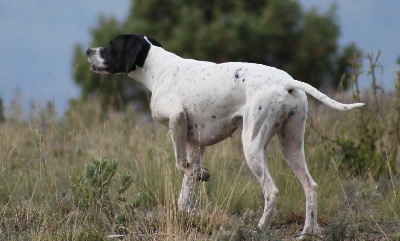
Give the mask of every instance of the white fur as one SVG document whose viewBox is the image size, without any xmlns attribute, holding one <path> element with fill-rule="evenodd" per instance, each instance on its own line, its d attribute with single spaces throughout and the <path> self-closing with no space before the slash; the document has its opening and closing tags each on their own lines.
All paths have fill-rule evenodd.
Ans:
<svg viewBox="0 0 400 241">
<path fill-rule="evenodd" d="M 269 224 L 277 201 L 278 190 L 271 177 L 266 158 L 266 146 L 273 135 L 278 134 L 284 156 L 286 161 L 301 183 L 306 195 L 306 217 L 303 233 L 320 234 L 317 222 L 317 185 L 309 173 L 304 155 L 304 133 L 307 110 L 306 92 L 333 108 L 344 110 L 362 106 L 362 103 L 347 105 L 336 102 L 309 85 L 295 80 L 285 72 L 272 67 L 256 64 L 234 62 L 219 64 L 209 62 L 184 59 L 157 46 L 151 46 L 143 67 L 129 73 L 129 76 L 139 81 L 152 92 L 151 111 L 153 118 L 170 129 L 176 158 L 176 166 L 185 173 L 178 203 L 180 210 L 190 210 L 195 182 L 193 178 L 201 172 L 200 164 L 202 155 L 206 146 L 218 143 L 230 136 L 239 126 L 243 125 L 242 138 L 244 154 L 249 167 L 262 185 L 265 201 L 264 212 L 259 223 L 260 227 Z"/>
<path fill-rule="evenodd" d="M 227 63 L 219 64 L 182 58 L 153 45 L 150 50 L 144 66 L 128 74 L 133 78 L 139 81 L 152 91 L 151 108 L 154 119 L 170 128 L 175 149 L 177 167 L 186 171 L 178 204 L 182 210 L 190 209 L 194 184 L 191 176 L 191 170 L 187 170 L 180 165 L 186 160 L 195 165 L 200 165 L 201 154 L 204 152 L 205 146 L 214 144 L 230 136 L 239 125 L 243 124 L 242 140 L 246 160 L 249 166 L 262 185 L 265 199 L 264 213 L 259 223 L 262 226 L 269 223 L 277 200 L 278 190 L 271 177 L 266 160 L 265 147 L 272 136 L 278 133 L 285 159 L 300 181 L 306 194 L 306 218 L 303 233 L 319 234 L 317 219 L 317 185 L 309 173 L 304 155 L 303 137 L 307 112 L 307 100 L 305 91 L 333 108 L 343 110 L 361 106 L 361 103 L 349 105 L 336 102 L 309 85 L 295 80 L 285 72 L 278 69 L 257 64 L 241 63 Z M 287 91 L 293 89 L 291 93 Z"/>
</svg>

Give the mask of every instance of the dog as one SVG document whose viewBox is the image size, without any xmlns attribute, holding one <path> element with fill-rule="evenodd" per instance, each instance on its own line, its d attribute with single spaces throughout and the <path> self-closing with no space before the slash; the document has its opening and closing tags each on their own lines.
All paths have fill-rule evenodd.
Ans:
<svg viewBox="0 0 400 241">
<path fill-rule="evenodd" d="M 153 119 L 169 128 L 173 143 L 177 168 L 185 173 L 178 202 L 179 209 L 187 211 L 191 209 L 195 181 L 207 181 L 210 176 L 208 170 L 200 165 L 202 156 L 207 146 L 215 144 L 229 137 L 241 126 L 243 127 L 241 136 L 245 158 L 249 167 L 261 184 L 265 201 L 263 213 L 258 225 L 262 227 L 269 224 L 277 201 L 278 190 L 271 176 L 266 160 L 266 148 L 272 136 L 278 135 L 284 157 L 289 166 L 299 180 L 304 190 L 306 198 L 306 216 L 302 236 L 306 234 L 320 235 L 317 220 L 317 185 L 308 171 L 304 153 L 304 133 L 308 107 L 306 93 L 332 108 L 339 110 L 348 110 L 363 106 L 363 103 L 343 104 L 335 101 L 308 84 L 295 80 L 284 71 L 264 65 L 238 62 L 216 63 L 182 58 L 165 50 L 157 40 L 143 35 L 135 34 L 124 34 L 116 37 L 108 47 L 89 48 L 86 52 L 92 71 L 102 74 L 126 74 L 141 83 L 152 92 L 150 106 Z"/>
</svg>

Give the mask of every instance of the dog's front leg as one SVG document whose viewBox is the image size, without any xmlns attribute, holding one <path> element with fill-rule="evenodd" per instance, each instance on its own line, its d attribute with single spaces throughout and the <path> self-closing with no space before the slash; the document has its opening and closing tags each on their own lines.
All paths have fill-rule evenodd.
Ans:
<svg viewBox="0 0 400 241">
<path fill-rule="evenodd" d="M 182 182 L 182 186 L 180 194 L 178 201 L 178 206 L 180 210 L 185 211 L 190 211 L 192 207 L 192 201 L 194 193 L 195 182 L 194 178 L 191 177 L 185 174 Z M 205 147 L 201 147 L 197 145 L 188 143 L 186 146 L 187 148 L 187 157 L 190 164 L 200 166 L 202 156 L 205 150 Z"/>
<path fill-rule="evenodd" d="M 187 117 L 185 111 L 181 110 L 170 115 L 169 122 L 169 127 L 173 143 L 176 161 L 176 167 L 180 170 L 186 172 L 185 170 L 189 168 L 189 164 L 186 157 L 186 152 L 187 130 Z"/>
<path fill-rule="evenodd" d="M 176 167 L 180 170 L 184 172 L 188 177 L 192 177 L 198 181 L 208 181 L 209 177 L 208 169 L 202 169 L 198 163 L 192 163 L 188 162 L 186 148 L 188 123 L 186 113 L 182 110 L 174 113 L 170 115 L 169 120 L 169 127 L 173 143 L 176 160 Z"/>
</svg>

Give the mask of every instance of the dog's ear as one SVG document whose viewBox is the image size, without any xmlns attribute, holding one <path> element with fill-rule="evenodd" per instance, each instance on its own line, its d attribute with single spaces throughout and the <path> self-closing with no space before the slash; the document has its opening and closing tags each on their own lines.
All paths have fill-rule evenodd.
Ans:
<svg viewBox="0 0 400 241">
<path fill-rule="evenodd" d="M 134 36 L 128 36 L 129 38 L 126 42 L 124 47 L 125 57 L 125 73 L 127 74 L 132 71 L 136 70 L 136 66 L 143 67 L 146 58 L 151 46 L 150 45 L 145 39 L 140 37 Z"/>
<path fill-rule="evenodd" d="M 125 73 L 127 74 L 132 71 L 136 70 L 136 66 L 143 67 L 145 61 L 148 53 L 151 47 L 151 44 L 156 46 L 161 47 L 160 43 L 154 39 L 147 37 L 147 41 L 142 35 L 124 35 L 126 36 L 124 48 L 125 58 Z"/>
<path fill-rule="evenodd" d="M 126 49 L 125 58 L 125 73 L 127 74 L 130 72 L 135 70 L 136 68 L 136 62 L 139 54 L 143 49 L 143 44 L 135 44 L 132 41 Z"/>
</svg>

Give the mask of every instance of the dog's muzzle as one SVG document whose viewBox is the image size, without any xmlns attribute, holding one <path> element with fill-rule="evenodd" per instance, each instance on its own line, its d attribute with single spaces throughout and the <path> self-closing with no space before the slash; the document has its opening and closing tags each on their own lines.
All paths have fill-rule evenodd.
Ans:
<svg viewBox="0 0 400 241">
<path fill-rule="evenodd" d="M 97 51 L 91 48 L 89 48 L 86 50 L 86 54 L 88 58 L 89 57 Z"/>
<path fill-rule="evenodd" d="M 104 59 L 101 58 L 99 54 L 99 49 L 89 48 L 86 50 L 86 54 L 89 61 L 91 70 L 97 73 L 104 74 L 109 74 L 109 73 L 106 68 L 106 66 L 104 63 Z"/>
</svg>

